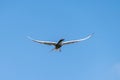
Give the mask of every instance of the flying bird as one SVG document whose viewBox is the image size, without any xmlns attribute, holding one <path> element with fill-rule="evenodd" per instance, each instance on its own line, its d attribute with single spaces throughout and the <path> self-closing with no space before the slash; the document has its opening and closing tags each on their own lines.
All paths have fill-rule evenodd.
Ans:
<svg viewBox="0 0 120 80">
<path fill-rule="evenodd" d="M 61 39 L 57 42 L 47 41 L 36 40 L 28 36 L 28 38 L 32 40 L 34 42 L 36 42 L 42 44 L 53 46 L 55 47 L 53 50 L 61 51 L 61 47 L 64 45 L 75 43 L 83 41 L 88 39 L 94 34 L 91 34 L 87 36 L 87 37 L 75 40 L 65 41 L 64 40 L 66 39 Z"/>
</svg>

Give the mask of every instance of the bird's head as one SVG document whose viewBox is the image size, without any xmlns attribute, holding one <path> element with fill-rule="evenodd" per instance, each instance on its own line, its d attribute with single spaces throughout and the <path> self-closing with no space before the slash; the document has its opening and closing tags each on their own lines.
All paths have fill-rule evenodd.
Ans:
<svg viewBox="0 0 120 80">
<path fill-rule="evenodd" d="M 66 39 L 60 39 L 60 41 L 64 41 Z"/>
<path fill-rule="evenodd" d="M 60 43 L 65 40 L 63 39 L 61 39 L 57 42 Z"/>
</svg>

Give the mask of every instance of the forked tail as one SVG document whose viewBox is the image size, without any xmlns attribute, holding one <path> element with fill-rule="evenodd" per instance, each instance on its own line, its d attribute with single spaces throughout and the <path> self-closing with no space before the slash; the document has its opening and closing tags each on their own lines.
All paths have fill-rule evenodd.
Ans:
<svg viewBox="0 0 120 80">
<path fill-rule="evenodd" d="M 53 48 L 50 52 L 55 51 L 61 52 L 61 49 L 60 48 L 58 49 Z"/>
</svg>

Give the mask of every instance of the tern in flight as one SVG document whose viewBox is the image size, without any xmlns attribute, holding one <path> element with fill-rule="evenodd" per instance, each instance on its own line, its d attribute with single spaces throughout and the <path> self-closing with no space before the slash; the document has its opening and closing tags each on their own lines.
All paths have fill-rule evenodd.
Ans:
<svg viewBox="0 0 120 80">
<path fill-rule="evenodd" d="M 55 47 L 53 50 L 61 51 L 61 47 L 64 45 L 75 43 L 83 41 L 88 39 L 94 34 L 91 34 L 86 37 L 81 39 L 67 41 L 64 41 L 64 39 L 60 39 L 58 42 L 46 41 L 36 40 L 28 36 L 28 38 L 32 40 L 34 42 L 36 42 L 42 44 L 53 46 Z"/>
</svg>

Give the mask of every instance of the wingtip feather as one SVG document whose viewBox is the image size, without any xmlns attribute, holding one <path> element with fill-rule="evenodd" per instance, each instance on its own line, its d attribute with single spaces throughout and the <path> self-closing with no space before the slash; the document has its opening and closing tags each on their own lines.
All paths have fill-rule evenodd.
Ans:
<svg viewBox="0 0 120 80">
<path fill-rule="evenodd" d="M 34 40 L 32 37 L 28 36 L 27 37 L 28 39 L 33 40 Z"/>
</svg>

